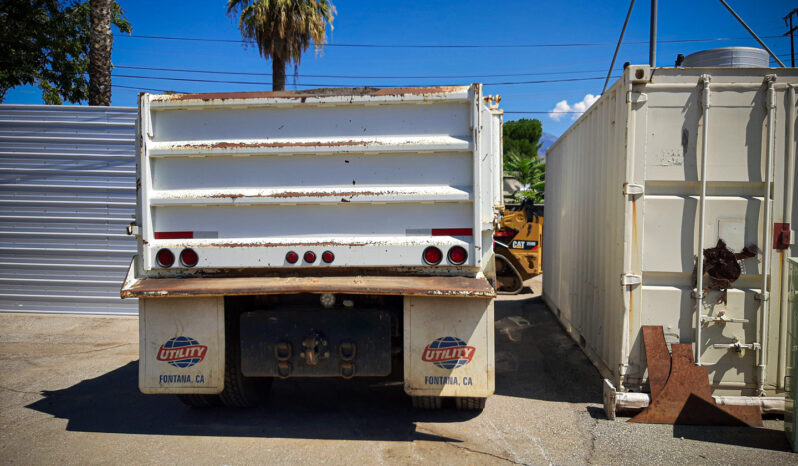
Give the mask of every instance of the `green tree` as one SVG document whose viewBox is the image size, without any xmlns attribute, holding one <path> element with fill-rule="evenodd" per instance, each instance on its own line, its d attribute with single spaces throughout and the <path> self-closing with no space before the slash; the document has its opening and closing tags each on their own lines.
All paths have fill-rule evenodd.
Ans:
<svg viewBox="0 0 798 466">
<path fill-rule="evenodd" d="M 532 199 L 534 203 L 543 203 L 545 187 L 545 163 L 539 159 L 538 152 L 541 146 L 540 139 L 542 135 L 542 123 L 536 119 L 521 119 L 505 123 L 503 129 L 504 174 L 515 179 L 521 183 L 522 187 L 511 196 L 512 201 L 519 202 L 526 198 Z"/>
<path fill-rule="evenodd" d="M 542 203 L 544 198 L 545 184 L 545 163 L 540 160 L 537 156 L 533 157 L 527 157 L 517 152 L 510 152 L 505 155 L 504 160 L 504 173 L 520 182 L 523 186 L 512 195 L 512 199 L 517 202 L 521 202 L 526 198 L 532 199 L 534 203 Z"/>
<path fill-rule="evenodd" d="M 539 150 L 542 145 L 540 141 L 543 132 L 541 122 L 537 119 L 520 119 L 515 121 L 507 122 L 503 125 L 504 147 L 504 153 L 515 152 L 523 156 L 531 158 L 537 156 Z"/>
<path fill-rule="evenodd" d="M 3 48 L 0 58 L 0 103 L 8 90 L 20 85 L 35 84 L 42 90 L 42 100 L 48 104 L 60 104 L 64 101 L 78 103 L 87 99 L 89 95 L 89 84 L 87 74 L 89 66 L 90 7 L 89 0 L 75 0 L 67 2 L 55 0 L 0 0 L 0 42 Z M 132 29 L 120 6 L 112 0 L 112 23 L 122 32 L 130 33 Z"/>
<path fill-rule="evenodd" d="M 292 62 L 298 67 L 303 53 L 313 44 L 317 53 L 321 51 L 326 43 L 326 29 L 329 24 L 331 31 L 334 16 L 337 12 L 330 0 L 227 0 L 227 11 L 230 16 L 239 15 L 239 28 L 244 39 L 254 40 L 262 57 L 272 60 L 272 88 L 276 91 L 285 90 L 285 65 Z"/>
</svg>

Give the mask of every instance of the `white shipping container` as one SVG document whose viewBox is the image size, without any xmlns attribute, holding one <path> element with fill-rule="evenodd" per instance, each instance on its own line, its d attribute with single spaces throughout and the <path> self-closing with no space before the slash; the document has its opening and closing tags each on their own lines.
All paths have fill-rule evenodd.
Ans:
<svg viewBox="0 0 798 466">
<path fill-rule="evenodd" d="M 669 68 L 630 66 L 613 86 L 579 118 L 547 152 L 547 180 L 543 294 L 545 301 L 605 377 L 622 390 L 643 391 L 647 380 L 641 325 L 663 325 L 667 342 L 693 343 L 697 362 L 707 367 L 715 394 L 747 395 L 783 393 L 786 361 L 787 306 L 786 259 L 798 253 L 789 224 L 795 211 L 796 100 L 794 86 L 798 84 L 797 69 Z M 762 252 L 740 262 L 742 274 L 728 289 L 725 303 L 717 289 L 697 294 L 694 272 L 701 249 L 715 247 L 720 238 L 736 253 L 753 244 Z"/>
</svg>

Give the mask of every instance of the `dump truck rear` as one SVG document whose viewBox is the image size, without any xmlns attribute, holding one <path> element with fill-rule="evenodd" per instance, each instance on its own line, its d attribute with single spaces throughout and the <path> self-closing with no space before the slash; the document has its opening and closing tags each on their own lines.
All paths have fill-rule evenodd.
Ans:
<svg viewBox="0 0 798 466">
<path fill-rule="evenodd" d="M 138 249 L 122 288 L 122 296 L 140 298 L 140 391 L 153 394 L 177 394 L 189 405 L 256 406 L 275 377 L 397 377 L 418 407 L 439 407 L 443 397 L 454 397 L 459 408 L 480 409 L 494 390 L 493 318 L 494 280 L 493 232 L 501 203 L 501 109 L 477 85 L 396 89 L 333 89 L 291 92 L 140 95 L 137 140 L 137 214 L 128 231 L 138 237 Z"/>
</svg>

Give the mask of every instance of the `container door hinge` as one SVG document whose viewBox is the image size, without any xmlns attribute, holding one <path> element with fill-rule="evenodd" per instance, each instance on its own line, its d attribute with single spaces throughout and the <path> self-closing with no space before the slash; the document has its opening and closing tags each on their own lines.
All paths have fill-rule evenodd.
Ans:
<svg viewBox="0 0 798 466">
<path fill-rule="evenodd" d="M 640 195 L 644 194 L 644 186 L 636 184 L 628 183 L 623 184 L 623 194 L 627 196 L 634 195 Z"/>
<path fill-rule="evenodd" d="M 621 286 L 634 285 L 638 285 L 642 283 L 642 279 L 641 275 L 631 274 L 632 273 L 621 274 Z"/>
<path fill-rule="evenodd" d="M 641 92 L 627 91 L 627 103 L 636 104 L 641 104 L 647 102 L 647 94 Z"/>
</svg>

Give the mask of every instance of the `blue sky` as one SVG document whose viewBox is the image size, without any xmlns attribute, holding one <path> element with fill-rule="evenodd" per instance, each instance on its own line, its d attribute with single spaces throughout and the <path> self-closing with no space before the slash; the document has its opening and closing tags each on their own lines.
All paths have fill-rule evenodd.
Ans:
<svg viewBox="0 0 798 466">
<path fill-rule="evenodd" d="M 331 45 L 319 56 L 308 50 L 298 70 L 297 87 L 293 86 L 293 69 L 287 69 L 289 89 L 345 85 L 397 86 L 486 82 L 486 93 L 501 94 L 507 120 L 525 117 L 541 119 L 545 131 L 559 136 L 572 122 L 570 115 L 556 121 L 546 113 L 564 100 L 570 105 L 583 101 L 587 94 L 599 94 L 629 3 L 625 1 L 409 1 L 387 2 L 337 0 L 333 33 L 327 36 Z M 114 71 L 112 105 L 133 106 L 138 90 L 163 89 L 183 92 L 269 90 L 271 64 L 258 55 L 257 48 L 234 42 L 240 39 L 236 21 L 226 16 L 225 0 L 184 2 L 140 0 L 119 0 L 133 27 L 133 37 L 116 34 L 113 53 Z M 724 46 L 756 46 L 755 42 L 717 0 L 664 0 L 659 2 L 659 41 L 730 38 L 734 40 L 695 42 L 660 42 L 658 46 L 658 66 L 672 66 L 677 54 Z M 728 0 L 737 11 L 760 36 L 770 36 L 764 42 L 789 65 L 789 39 L 780 36 L 787 30 L 782 19 L 797 4 L 783 0 L 759 1 Z M 649 1 L 637 0 L 616 67 L 627 61 L 635 64 L 648 62 Z M 605 45 L 579 46 L 481 48 L 392 48 L 354 47 L 346 45 L 527 45 L 576 43 Z M 41 103 L 40 91 L 34 87 L 19 87 L 7 93 L 5 103 Z M 134 36 L 159 36 L 233 40 L 233 42 L 211 42 L 138 38 Z M 162 68 L 262 74 L 243 75 L 137 69 L 128 67 Z M 159 79 L 155 78 L 205 79 L 223 82 L 199 82 Z M 229 81 L 253 82 L 257 84 L 234 84 Z M 350 76 L 354 78 L 312 76 Z M 525 114 L 508 112 L 544 112 Z"/>
</svg>

